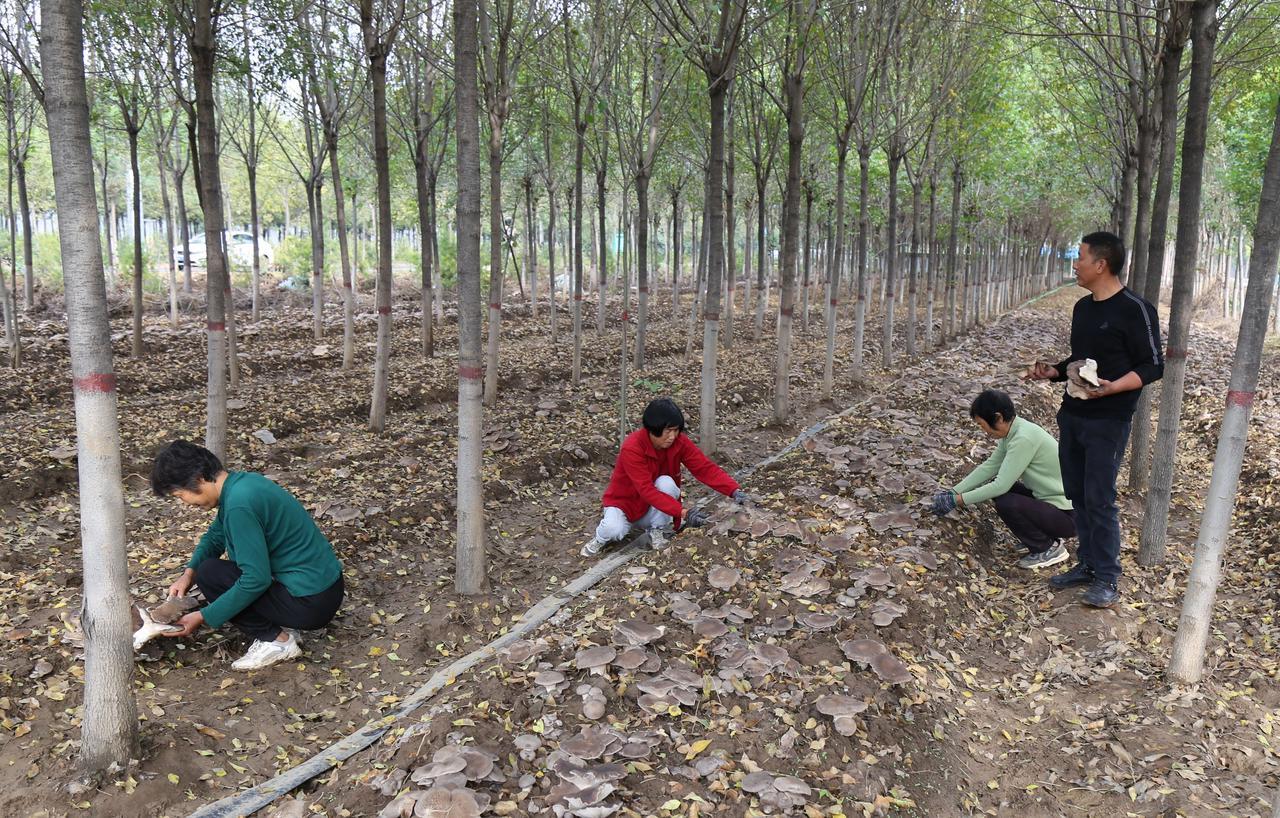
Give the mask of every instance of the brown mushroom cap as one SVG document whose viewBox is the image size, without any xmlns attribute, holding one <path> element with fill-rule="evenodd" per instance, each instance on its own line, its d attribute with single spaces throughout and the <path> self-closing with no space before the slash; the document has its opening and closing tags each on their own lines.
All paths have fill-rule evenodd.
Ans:
<svg viewBox="0 0 1280 818">
<path fill-rule="evenodd" d="M 749 774 L 742 779 L 741 784 L 742 791 L 758 794 L 774 788 L 775 777 L 770 773 L 763 771 L 757 771 Z"/>
<path fill-rule="evenodd" d="M 855 715 L 866 710 L 868 706 L 864 701 L 848 696 L 840 695 L 827 695 L 818 699 L 815 706 L 818 712 L 832 717 L 849 716 Z"/>
<path fill-rule="evenodd" d="M 854 661 L 865 663 L 870 663 L 878 656 L 887 653 L 887 648 L 879 640 L 868 638 L 860 638 L 844 642 L 841 647 L 847 658 Z"/>
<path fill-rule="evenodd" d="M 605 753 L 611 742 L 613 737 L 608 733 L 591 725 L 587 725 L 582 728 L 578 734 L 561 743 L 560 749 L 564 752 L 585 760 L 593 760 L 599 758 Z"/>
<path fill-rule="evenodd" d="M 413 814 L 416 818 L 479 818 L 482 811 L 473 793 L 465 789 L 448 789 L 433 787 L 419 797 L 415 806 Z"/>
<path fill-rule="evenodd" d="M 828 614 L 817 612 L 811 612 L 798 616 L 800 622 L 805 628 L 815 631 L 826 630 L 835 626 L 839 621 L 837 617 Z"/>
<path fill-rule="evenodd" d="M 784 775 L 776 778 L 773 783 L 774 788 L 781 792 L 797 795 L 808 795 L 812 793 L 811 787 L 802 780 L 793 776 Z"/>
<path fill-rule="evenodd" d="M 537 672 L 533 676 L 533 681 L 538 685 L 550 689 L 554 688 L 566 680 L 565 674 L 559 671 L 553 670 L 545 670 Z"/>
<path fill-rule="evenodd" d="M 187 613 L 198 607 L 198 603 L 193 597 L 187 596 L 171 598 L 149 610 L 149 614 L 154 622 L 165 625 L 173 623 Z"/>
<path fill-rule="evenodd" d="M 641 647 L 631 647 L 618 654 L 613 661 L 617 666 L 627 670 L 634 670 L 644 664 L 648 656 L 647 652 Z"/>
<path fill-rule="evenodd" d="M 633 646 L 647 645 L 661 638 L 664 633 L 664 629 L 650 624 L 641 620 L 635 619 L 620 622 L 615 625 L 613 633 L 615 642 L 626 645 Z"/>
<path fill-rule="evenodd" d="M 618 654 L 615 648 L 608 646 L 592 646 L 576 652 L 575 665 L 579 670 L 593 670 L 606 666 L 616 658 Z"/>
<path fill-rule="evenodd" d="M 728 566 L 717 565 L 710 569 L 708 573 L 708 582 L 712 587 L 722 590 L 727 590 L 733 587 L 738 582 L 741 577 L 741 573 L 736 569 Z"/>
<path fill-rule="evenodd" d="M 696 635 L 705 639 L 715 639 L 727 633 L 729 629 L 724 623 L 718 620 L 707 617 L 701 617 L 693 623 L 693 630 Z"/>
<path fill-rule="evenodd" d="M 882 680 L 894 684 L 903 684 L 914 681 L 914 677 L 905 664 L 895 657 L 886 652 L 875 657 L 871 663 L 872 669 Z"/>
</svg>

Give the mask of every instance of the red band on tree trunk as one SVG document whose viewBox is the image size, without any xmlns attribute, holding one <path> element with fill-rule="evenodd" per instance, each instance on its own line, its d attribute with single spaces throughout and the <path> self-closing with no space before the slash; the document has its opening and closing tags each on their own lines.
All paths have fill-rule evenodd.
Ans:
<svg viewBox="0 0 1280 818">
<path fill-rule="evenodd" d="M 629 320 L 629 314 L 625 309 L 622 314 L 622 321 L 626 322 L 627 321 Z"/>
<path fill-rule="evenodd" d="M 351 289 L 352 287 L 351 283 L 349 282 L 344 282 L 343 287 L 346 289 Z"/>
<path fill-rule="evenodd" d="M 793 314 L 793 308 L 790 307 L 781 309 L 781 314 L 784 316 L 791 317 Z"/>
<path fill-rule="evenodd" d="M 501 307 L 501 303 L 489 303 L 488 305 L 489 309 L 494 310 L 499 310 L 500 312 Z"/>
<path fill-rule="evenodd" d="M 575 301 L 582 301 L 582 295 L 580 294 L 575 293 L 574 298 Z"/>
<path fill-rule="evenodd" d="M 649 292 L 649 288 L 647 286 L 643 286 L 639 288 L 638 292 L 647 294 Z"/>
<path fill-rule="evenodd" d="M 94 373 L 73 380 L 74 390 L 81 392 L 89 392 L 106 393 L 113 392 L 116 388 L 116 376 L 111 373 Z"/>
<path fill-rule="evenodd" d="M 459 378 L 463 380 L 480 380 L 483 376 L 483 369 L 479 367 L 458 366 L 458 372 Z"/>
<path fill-rule="evenodd" d="M 704 314 L 704 320 L 713 321 L 719 321 L 719 313 L 715 312 L 705 311 Z"/>
<path fill-rule="evenodd" d="M 390 315 L 391 311 L 391 306 L 378 306 L 377 311 L 378 315 Z"/>
<path fill-rule="evenodd" d="M 831 299 L 829 303 L 830 303 L 830 306 L 834 307 L 838 306 L 839 302 L 838 299 Z"/>
<path fill-rule="evenodd" d="M 1188 350 L 1184 348 L 1175 348 L 1169 347 L 1166 352 L 1166 360 L 1170 359 L 1179 360 L 1185 360 L 1188 356 Z"/>
<path fill-rule="evenodd" d="M 225 331 L 225 323 L 219 322 L 207 322 L 207 330 L 211 332 L 221 332 Z"/>
<path fill-rule="evenodd" d="M 1240 391 L 1230 390 L 1227 394 L 1227 405 L 1248 408 L 1252 405 L 1256 393 L 1252 391 Z"/>
</svg>

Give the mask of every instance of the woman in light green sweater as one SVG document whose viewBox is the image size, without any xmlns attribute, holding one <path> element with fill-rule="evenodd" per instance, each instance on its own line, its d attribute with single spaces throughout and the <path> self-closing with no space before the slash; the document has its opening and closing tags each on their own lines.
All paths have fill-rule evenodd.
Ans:
<svg viewBox="0 0 1280 818">
<path fill-rule="evenodd" d="M 998 441 L 995 452 L 951 489 L 938 493 L 933 499 L 933 512 L 941 516 L 958 507 L 971 506 L 989 500 L 993 501 L 999 516 L 1029 552 L 1018 563 L 1019 567 L 1033 570 L 1057 564 L 1069 558 L 1063 541 L 1076 536 L 1073 506 L 1064 493 L 1058 453 L 1058 444 L 1051 434 L 1033 422 L 1017 416 L 1013 402 L 1005 392 L 985 389 L 971 404 L 970 417 L 984 433 Z"/>
</svg>

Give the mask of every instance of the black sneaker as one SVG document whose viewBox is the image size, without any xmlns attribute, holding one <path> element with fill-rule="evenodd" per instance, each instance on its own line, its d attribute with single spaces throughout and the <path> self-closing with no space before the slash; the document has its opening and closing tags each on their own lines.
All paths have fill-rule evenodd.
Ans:
<svg viewBox="0 0 1280 818">
<path fill-rule="evenodd" d="M 1088 585 L 1094 583 L 1094 576 L 1092 570 L 1083 563 L 1079 563 L 1067 571 L 1049 578 L 1049 584 L 1056 590 L 1061 590 L 1081 585 Z"/>
<path fill-rule="evenodd" d="M 1081 601 L 1085 604 L 1097 608 L 1110 608 L 1118 601 L 1119 597 L 1117 586 L 1103 580 L 1094 580 L 1090 587 L 1082 594 Z"/>
</svg>

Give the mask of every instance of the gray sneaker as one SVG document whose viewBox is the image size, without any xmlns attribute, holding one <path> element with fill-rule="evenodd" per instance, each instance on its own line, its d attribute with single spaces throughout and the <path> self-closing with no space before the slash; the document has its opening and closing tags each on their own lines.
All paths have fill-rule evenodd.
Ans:
<svg viewBox="0 0 1280 818">
<path fill-rule="evenodd" d="M 1061 540 L 1056 540 L 1049 549 L 1043 552 L 1031 553 L 1019 560 L 1017 566 L 1024 569 L 1035 570 L 1059 564 L 1067 560 L 1071 556 Z"/>
<path fill-rule="evenodd" d="M 601 552 L 605 544 L 594 537 L 581 548 L 580 555 L 586 557 L 592 557 L 596 556 Z"/>
</svg>

